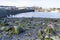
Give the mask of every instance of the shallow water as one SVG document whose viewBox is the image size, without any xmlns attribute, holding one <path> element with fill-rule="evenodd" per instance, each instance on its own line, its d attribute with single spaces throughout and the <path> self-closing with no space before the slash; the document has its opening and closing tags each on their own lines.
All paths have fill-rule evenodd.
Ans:
<svg viewBox="0 0 60 40">
<path fill-rule="evenodd" d="M 10 17 L 18 17 L 16 18 L 22 17 L 26 17 L 28 18 L 31 17 L 29 18 L 34 17 L 46 18 L 60 18 L 60 12 L 53 13 L 49 12 L 30 12 L 26 13 L 23 13 L 17 14 L 13 16 Z"/>
</svg>

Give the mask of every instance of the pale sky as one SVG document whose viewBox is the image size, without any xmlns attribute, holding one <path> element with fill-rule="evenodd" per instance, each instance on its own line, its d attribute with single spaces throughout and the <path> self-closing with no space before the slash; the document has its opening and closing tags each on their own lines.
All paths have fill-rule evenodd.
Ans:
<svg viewBox="0 0 60 40">
<path fill-rule="evenodd" d="M 60 0 L 0 0 L 0 5 L 11 6 L 24 7 L 24 6 L 27 7 L 35 6 L 47 8 L 53 7 L 58 8 L 60 8 Z"/>
</svg>

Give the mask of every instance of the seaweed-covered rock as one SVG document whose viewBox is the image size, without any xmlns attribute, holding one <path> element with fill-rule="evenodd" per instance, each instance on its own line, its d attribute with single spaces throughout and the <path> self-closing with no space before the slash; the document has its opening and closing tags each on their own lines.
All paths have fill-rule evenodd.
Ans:
<svg viewBox="0 0 60 40">
<path fill-rule="evenodd" d="M 51 38 L 46 38 L 43 40 L 54 40 Z"/>
</svg>

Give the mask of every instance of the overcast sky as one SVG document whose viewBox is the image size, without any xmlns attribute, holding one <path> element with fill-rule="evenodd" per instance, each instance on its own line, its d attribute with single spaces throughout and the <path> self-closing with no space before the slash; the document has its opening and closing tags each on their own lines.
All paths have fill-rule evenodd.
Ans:
<svg viewBox="0 0 60 40">
<path fill-rule="evenodd" d="M 53 7 L 60 8 L 60 0 L 0 0 L 0 5 L 11 6 L 24 7 L 25 6 L 26 7 L 37 6 L 47 8 Z"/>
</svg>

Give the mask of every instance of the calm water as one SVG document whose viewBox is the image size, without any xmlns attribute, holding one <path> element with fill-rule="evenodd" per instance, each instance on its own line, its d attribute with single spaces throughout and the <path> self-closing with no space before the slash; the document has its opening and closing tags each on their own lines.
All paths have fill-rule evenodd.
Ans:
<svg viewBox="0 0 60 40">
<path fill-rule="evenodd" d="M 36 17 L 47 18 L 60 18 L 60 13 L 55 12 L 57 13 L 45 12 L 30 12 L 26 13 L 23 13 L 17 14 L 13 16 L 10 17 L 19 17 L 17 18 L 22 17 Z"/>
</svg>

